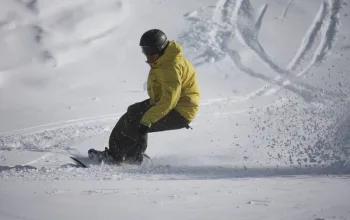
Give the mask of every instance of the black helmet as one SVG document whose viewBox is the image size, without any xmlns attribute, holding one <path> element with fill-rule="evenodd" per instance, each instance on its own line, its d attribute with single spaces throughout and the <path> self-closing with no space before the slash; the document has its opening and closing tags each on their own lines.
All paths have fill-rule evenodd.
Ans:
<svg viewBox="0 0 350 220">
<path fill-rule="evenodd" d="M 145 53 L 147 55 L 153 55 L 157 53 L 161 53 L 163 50 L 167 45 L 168 41 L 167 37 L 164 32 L 158 29 L 152 29 L 147 31 L 141 36 L 140 43 L 139 45 L 142 47 L 143 53 Z"/>
</svg>

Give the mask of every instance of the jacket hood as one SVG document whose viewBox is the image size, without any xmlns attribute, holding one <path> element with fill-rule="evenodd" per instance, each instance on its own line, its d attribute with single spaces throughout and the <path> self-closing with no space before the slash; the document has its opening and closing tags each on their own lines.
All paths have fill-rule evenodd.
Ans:
<svg viewBox="0 0 350 220">
<path fill-rule="evenodd" d="M 176 59 L 177 58 L 182 56 L 182 49 L 180 45 L 177 42 L 173 41 L 169 41 L 169 43 L 167 47 L 164 52 L 164 53 L 161 57 L 151 64 L 151 67 L 155 67 L 167 61 L 172 61 Z"/>
</svg>

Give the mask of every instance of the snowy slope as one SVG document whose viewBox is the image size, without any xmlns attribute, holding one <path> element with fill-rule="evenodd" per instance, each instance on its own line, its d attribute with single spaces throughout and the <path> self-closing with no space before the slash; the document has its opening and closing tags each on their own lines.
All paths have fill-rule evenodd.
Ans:
<svg viewBox="0 0 350 220">
<path fill-rule="evenodd" d="M 226 219 L 257 219 L 261 218 L 282 219 L 350 219 L 348 185 L 350 170 L 350 122 L 349 105 L 350 7 L 346 1 L 336 0 L 297 1 L 293 0 L 190 0 L 164 1 L 84 0 L 1 0 L 0 5 L 0 211 L 0 219 L 97 219 L 108 219 L 115 215 L 130 219 L 150 218 L 163 219 L 211 219 L 219 217 Z M 186 56 L 195 64 L 201 90 L 201 106 L 199 114 L 192 125 L 193 129 L 151 134 L 147 154 L 153 158 L 153 166 L 148 165 L 142 168 L 128 167 L 93 166 L 87 170 L 74 167 L 68 156 L 72 154 L 85 154 L 89 148 L 105 148 L 112 128 L 129 105 L 147 98 L 145 89 L 148 67 L 138 45 L 141 34 L 151 28 L 162 28 L 169 37 L 181 43 Z"/>
</svg>

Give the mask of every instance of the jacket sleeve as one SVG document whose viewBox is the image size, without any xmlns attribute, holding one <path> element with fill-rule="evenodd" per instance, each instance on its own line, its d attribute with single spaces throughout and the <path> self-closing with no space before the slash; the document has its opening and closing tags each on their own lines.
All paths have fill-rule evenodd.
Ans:
<svg viewBox="0 0 350 220">
<path fill-rule="evenodd" d="M 141 120 L 141 123 L 150 127 L 154 123 L 161 119 L 166 115 L 176 106 L 181 94 L 181 80 L 180 75 L 176 67 L 172 67 L 162 71 L 159 75 L 157 79 L 161 86 L 161 96 L 159 101 L 152 107 L 146 112 Z"/>
</svg>

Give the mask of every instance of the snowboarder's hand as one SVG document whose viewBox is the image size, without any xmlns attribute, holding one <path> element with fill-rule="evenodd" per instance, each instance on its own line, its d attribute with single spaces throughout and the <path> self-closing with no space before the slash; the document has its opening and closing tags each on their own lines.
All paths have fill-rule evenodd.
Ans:
<svg viewBox="0 0 350 220">
<path fill-rule="evenodd" d="M 140 124 L 139 129 L 138 130 L 139 134 L 144 135 L 146 134 L 149 128 L 149 127 L 141 123 Z"/>
</svg>

